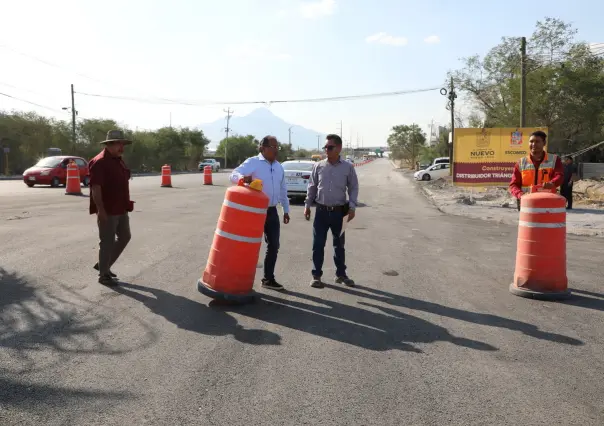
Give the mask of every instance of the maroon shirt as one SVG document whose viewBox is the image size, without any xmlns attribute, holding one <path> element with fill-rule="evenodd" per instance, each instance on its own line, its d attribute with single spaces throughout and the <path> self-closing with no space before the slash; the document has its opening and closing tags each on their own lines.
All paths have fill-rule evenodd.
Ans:
<svg viewBox="0 0 604 426">
<path fill-rule="evenodd" d="M 124 162 L 121 157 L 113 157 L 105 149 L 89 162 L 90 178 L 90 187 L 97 185 L 101 187 L 102 198 L 105 210 L 108 215 L 122 215 L 127 213 L 130 206 L 129 183 L 131 173 Z M 91 195 L 89 213 L 96 214 L 98 210 Z"/>
</svg>

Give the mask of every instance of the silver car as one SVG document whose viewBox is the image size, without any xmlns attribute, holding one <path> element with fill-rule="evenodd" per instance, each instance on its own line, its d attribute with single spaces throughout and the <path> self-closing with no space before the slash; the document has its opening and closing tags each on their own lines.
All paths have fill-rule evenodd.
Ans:
<svg viewBox="0 0 604 426">
<path fill-rule="evenodd" d="M 283 168 L 284 168 L 288 197 L 292 198 L 306 198 L 307 189 L 311 173 L 316 162 L 307 160 L 293 160 L 282 163 Z"/>
</svg>

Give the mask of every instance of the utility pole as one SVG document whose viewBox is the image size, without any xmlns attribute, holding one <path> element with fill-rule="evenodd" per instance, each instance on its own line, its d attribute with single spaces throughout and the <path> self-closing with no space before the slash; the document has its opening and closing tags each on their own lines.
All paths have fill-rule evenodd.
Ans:
<svg viewBox="0 0 604 426">
<path fill-rule="evenodd" d="M 526 52 L 526 37 L 521 37 L 521 75 L 520 98 L 521 103 L 520 108 L 520 127 L 525 127 L 526 121 L 526 77 L 527 71 L 526 67 L 527 63 Z"/>
<path fill-rule="evenodd" d="M 230 110 L 230 106 L 227 110 L 222 110 L 227 113 L 226 122 L 226 126 L 225 130 L 226 134 L 225 143 L 225 151 L 224 155 L 225 163 L 225 170 L 227 167 L 227 160 L 228 156 L 227 155 L 228 143 L 228 139 L 230 130 L 231 130 L 229 126 L 230 124 L 230 119 L 234 111 Z"/>
<path fill-rule="evenodd" d="M 415 146 L 417 141 L 416 137 L 415 128 L 415 123 L 413 123 L 412 127 L 413 139 L 411 143 L 412 143 L 412 169 L 415 170 L 416 170 L 415 150 Z"/>
<path fill-rule="evenodd" d="M 340 131 L 340 138 L 344 137 L 343 136 L 342 125 L 342 121 L 340 121 L 340 129 L 339 127 Z"/>
<path fill-rule="evenodd" d="M 172 128 L 172 115 L 170 111 L 169 120 L 169 126 L 171 130 Z"/>
<path fill-rule="evenodd" d="M 293 127 L 295 126 L 290 126 L 288 130 L 289 135 L 288 138 L 288 143 L 291 147 L 291 138 L 292 130 L 291 132 L 292 127 Z"/>
<path fill-rule="evenodd" d="M 454 111 L 455 105 L 455 100 L 457 97 L 455 90 L 454 84 L 453 77 L 451 77 L 450 82 L 450 86 L 448 90 L 445 88 L 441 88 L 440 93 L 448 98 L 447 109 L 450 110 L 451 116 L 451 129 L 450 133 L 449 154 L 450 173 L 453 173 L 453 152 L 455 140 L 455 115 Z"/>
<path fill-rule="evenodd" d="M 75 109 L 74 84 L 71 84 L 71 96 L 72 128 L 72 140 L 73 146 L 72 150 L 75 155 L 76 141 L 76 115 L 77 113 Z"/>
<path fill-rule="evenodd" d="M 321 150 L 320 147 L 320 135 L 317 135 L 317 150 L 320 155 Z"/>
</svg>

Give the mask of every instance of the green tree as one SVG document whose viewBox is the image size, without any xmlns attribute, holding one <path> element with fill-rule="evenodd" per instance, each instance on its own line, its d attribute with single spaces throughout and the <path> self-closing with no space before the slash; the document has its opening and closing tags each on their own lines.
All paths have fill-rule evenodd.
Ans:
<svg viewBox="0 0 604 426">
<path fill-rule="evenodd" d="M 442 157 L 446 157 L 449 155 L 449 151 L 448 136 L 450 131 L 450 127 L 444 127 L 439 133 L 438 143 L 434 146 L 425 146 L 420 149 L 420 154 L 419 158 L 421 162 L 427 163 L 431 163 L 435 158 Z"/>
<path fill-rule="evenodd" d="M 308 150 L 304 149 L 300 149 L 296 151 L 295 150 L 294 157 L 297 158 L 310 158 L 311 154 Z"/>
<path fill-rule="evenodd" d="M 292 145 L 293 144 L 285 143 L 280 145 L 280 149 L 277 158 L 277 160 L 281 162 L 285 161 L 289 158 L 294 157 L 294 151 Z"/>
<path fill-rule="evenodd" d="M 417 159 L 421 155 L 422 151 L 425 147 L 426 135 L 419 126 L 414 124 L 412 125 L 398 125 L 393 127 L 390 135 L 388 138 L 388 145 L 394 159 L 399 160 L 406 160 L 410 165 L 414 165 Z"/>
<path fill-rule="evenodd" d="M 251 135 L 243 136 L 236 135 L 228 138 L 228 142 L 226 139 L 221 140 L 216 151 L 216 156 L 223 159 L 225 155 L 225 148 L 226 146 L 227 160 L 225 167 L 239 166 L 245 159 L 258 154 L 258 147 L 259 141 L 255 139 L 255 137 Z"/>
<path fill-rule="evenodd" d="M 133 171 L 159 171 L 163 164 L 170 164 L 174 170 L 188 170 L 195 169 L 209 141 L 200 130 L 185 128 L 178 129 L 164 128 L 153 131 L 132 131 L 119 125 L 114 119 L 82 119 L 77 122 L 76 131 L 76 143 L 73 144 L 71 122 L 54 120 L 31 112 L 0 112 L 0 146 L 10 148 L 9 159 L 10 172 L 17 174 L 36 163 L 38 159 L 47 156 L 48 148 L 60 148 L 64 154 L 75 155 L 90 159 L 102 150 L 101 141 L 105 139 L 108 131 L 112 129 L 122 129 L 133 144 L 126 147 L 124 155 L 126 162 Z M 5 172 L 3 166 L 1 172 Z"/>
<path fill-rule="evenodd" d="M 604 123 L 604 58 L 594 55 L 586 43 L 575 41 L 576 31 L 571 25 L 558 19 L 548 18 L 537 22 L 534 32 L 527 42 L 527 101 L 526 126 L 547 126 L 550 131 L 550 149 L 561 149 L 568 145 L 563 141 L 574 140 L 576 149 L 602 140 Z M 520 109 L 520 38 L 505 37 L 500 44 L 492 48 L 483 59 L 477 55 L 463 59 L 463 68 L 452 73 L 456 85 L 473 106 L 474 124 L 480 123 L 485 127 L 514 127 L 519 125 Z"/>
</svg>

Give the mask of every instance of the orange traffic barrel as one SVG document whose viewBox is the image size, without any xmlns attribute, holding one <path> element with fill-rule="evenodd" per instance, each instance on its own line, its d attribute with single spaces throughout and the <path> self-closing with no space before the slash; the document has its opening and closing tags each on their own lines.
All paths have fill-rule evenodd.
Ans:
<svg viewBox="0 0 604 426">
<path fill-rule="evenodd" d="M 161 187 L 172 187 L 171 180 L 171 166 L 169 165 L 163 165 L 161 171 Z"/>
<path fill-rule="evenodd" d="M 556 193 L 555 189 L 545 192 L 539 192 L 540 186 L 533 186 L 530 193 L 521 197 L 521 204 L 518 231 L 517 250 L 514 280 L 508 289 L 512 294 L 523 297 L 544 300 L 559 300 L 568 298 L 570 294 L 566 271 L 566 199 Z"/>
<path fill-rule="evenodd" d="M 212 179 L 212 167 L 210 166 L 205 166 L 204 169 L 204 185 L 211 185 L 213 184 Z"/>
<path fill-rule="evenodd" d="M 249 186 L 244 184 L 242 178 L 237 185 L 227 189 L 215 232 L 206 267 L 198 284 L 198 291 L 209 297 L 235 303 L 245 303 L 253 301 L 255 297 L 253 288 L 262 240 L 269 199 L 262 191 L 262 180 L 254 180 Z"/>
<path fill-rule="evenodd" d="M 79 168 L 75 162 L 71 160 L 67 166 L 66 188 L 65 195 L 82 195 L 80 177 L 79 172 Z"/>
</svg>

